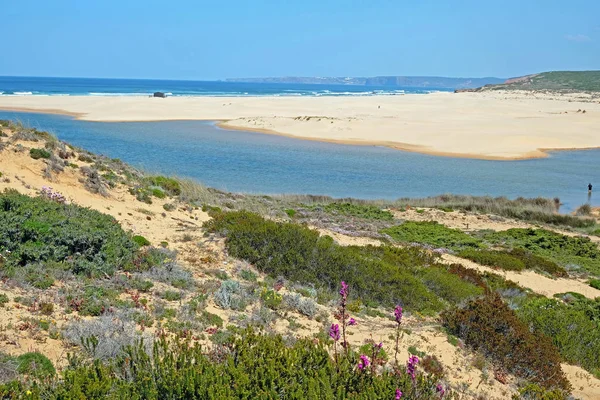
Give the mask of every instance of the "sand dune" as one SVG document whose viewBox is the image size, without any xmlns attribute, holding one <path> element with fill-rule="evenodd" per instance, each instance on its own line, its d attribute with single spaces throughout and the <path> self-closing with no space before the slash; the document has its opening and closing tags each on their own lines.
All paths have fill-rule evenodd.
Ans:
<svg viewBox="0 0 600 400">
<path fill-rule="evenodd" d="M 144 97 L 62 96 L 58 97 L 48 96 L 0 97 L 0 109 L 27 110 L 71 114 L 85 120 L 102 121 L 207 120 L 220 120 L 225 127 L 286 135 L 306 139 L 368 145 L 382 145 L 405 150 L 431 154 L 486 159 L 519 159 L 545 157 L 544 149 L 575 149 L 600 147 L 600 103 L 597 98 L 583 94 L 559 95 L 528 93 L 485 92 L 481 93 L 436 93 L 425 95 L 414 95 L 350 97 L 172 97 L 167 99 Z"/>
</svg>

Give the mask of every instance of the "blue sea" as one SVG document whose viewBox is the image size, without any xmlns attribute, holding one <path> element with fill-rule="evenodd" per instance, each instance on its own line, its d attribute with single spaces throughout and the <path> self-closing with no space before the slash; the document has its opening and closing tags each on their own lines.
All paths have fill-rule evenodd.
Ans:
<svg viewBox="0 0 600 400">
<path fill-rule="evenodd" d="M 119 158 L 133 165 L 155 173 L 172 174 L 193 178 L 209 186 L 229 191 L 270 194 L 292 193 L 313 194 L 371 199 L 395 199 L 401 197 L 426 197 L 445 193 L 518 197 L 559 197 L 564 204 L 563 211 L 569 211 L 587 202 L 600 206 L 600 150 L 589 150 L 552 152 L 549 158 L 517 161 L 491 161 L 432 156 L 395 150 L 376 146 L 356 146 L 309 141 L 274 135 L 220 129 L 214 123 L 201 121 L 127 122 L 93 122 L 76 120 L 70 117 L 57 115 L 0 111 L 0 118 L 21 121 L 27 125 L 52 132 L 61 139 L 80 147 L 115 158 Z M 597 193 L 588 199 L 587 186 L 589 182 L 596 183 Z"/>
<path fill-rule="evenodd" d="M 93 96 L 97 95 L 126 96 L 148 96 L 156 92 L 162 92 L 170 96 L 360 96 L 383 95 L 400 95 L 406 93 L 429 93 L 437 91 L 449 91 L 449 89 L 397 87 L 315 84 L 246 83 L 216 81 L 187 81 L 165 80 L 74 78 L 21 77 L 0 77 L 0 96 L 51 96 L 80 95 Z"/>
</svg>

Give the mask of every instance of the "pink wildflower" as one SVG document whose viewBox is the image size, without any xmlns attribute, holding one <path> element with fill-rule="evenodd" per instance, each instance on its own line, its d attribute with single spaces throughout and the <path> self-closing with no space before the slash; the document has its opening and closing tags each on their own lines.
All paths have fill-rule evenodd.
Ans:
<svg viewBox="0 0 600 400">
<path fill-rule="evenodd" d="M 400 324 L 402 319 L 403 313 L 403 308 L 399 305 L 397 305 L 394 310 L 394 314 L 396 322 L 399 324 Z"/>
<path fill-rule="evenodd" d="M 400 389 L 397 388 L 395 394 L 395 400 L 400 400 L 403 394 L 400 390 Z"/>
<path fill-rule="evenodd" d="M 412 377 L 411 378 L 414 382 L 416 371 L 416 365 L 418 364 L 419 360 L 418 356 L 411 355 L 407 363 L 407 374 Z"/>
<path fill-rule="evenodd" d="M 357 325 L 357 321 L 353 318 L 350 318 L 348 324 L 350 326 L 352 326 Z"/>
<path fill-rule="evenodd" d="M 335 342 L 339 341 L 340 337 L 339 325 L 337 324 L 332 324 L 329 331 L 329 335 Z"/>
<path fill-rule="evenodd" d="M 344 299 L 345 301 L 348 295 L 348 290 L 349 288 L 347 284 L 343 281 L 341 281 L 341 288 L 339 292 L 340 296 Z"/>
<path fill-rule="evenodd" d="M 439 393 L 440 395 L 440 399 L 444 396 L 445 392 L 445 390 L 441 384 L 437 384 L 436 389 L 436 393 Z"/>
<path fill-rule="evenodd" d="M 366 368 L 370 365 L 370 361 L 366 355 L 362 355 L 358 358 L 360 358 L 358 365 L 359 370 L 362 370 Z"/>
</svg>

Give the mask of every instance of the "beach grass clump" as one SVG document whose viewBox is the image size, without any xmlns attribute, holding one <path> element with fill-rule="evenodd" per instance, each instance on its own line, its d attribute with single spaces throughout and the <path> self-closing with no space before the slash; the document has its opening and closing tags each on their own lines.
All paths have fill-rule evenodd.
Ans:
<svg viewBox="0 0 600 400">
<path fill-rule="evenodd" d="M 466 345 L 490 358 L 498 366 L 520 378 L 536 383 L 548 389 L 559 389 L 569 391 L 571 387 L 561 368 L 561 356 L 549 337 L 540 332 L 530 332 L 528 325 L 520 320 L 514 311 L 510 309 L 498 294 L 494 293 L 469 301 L 464 308 L 456 308 L 446 311 L 441 314 L 442 323 L 450 333 L 463 339 Z"/>
<path fill-rule="evenodd" d="M 380 232 L 388 235 L 393 239 L 399 242 L 406 243 L 424 244 L 438 248 L 455 250 L 459 250 L 465 248 L 480 248 L 484 245 L 481 240 L 459 230 L 450 228 L 436 222 L 423 222 L 407 221 L 399 225 L 383 229 Z"/>
<path fill-rule="evenodd" d="M 540 332 L 550 337 L 566 361 L 570 363 L 580 365 L 596 376 L 600 376 L 600 298 L 593 300 L 577 296 L 565 296 L 566 302 L 558 299 L 538 298 L 532 298 L 521 307 L 517 312 L 520 318 L 535 332 Z"/>
<path fill-rule="evenodd" d="M 557 264 L 567 269 L 581 269 L 593 274 L 600 275 L 600 248 L 587 237 L 573 237 L 550 231 L 543 229 L 534 229 L 515 228 L 504 231 L 488 233 L 484 235 L 484 239 L 494 244 L 510 248 L 521 248 L 534 255 L 540 256 Z"/>
<path fill-rule="evenodd" d="M 74 204 L 65 204 L 41 197 L 32 198 L 21 194 L 13 190 L 8 190 L 0 194 L 0 249 L 3 267 L 2 274 L 10 277 L 20 273 L 18 271 L 27 266 L 39 263 L 44 264 L 51 262 L 59 263 L 64 268 L 75 274 L 81 274 L 90 277 L 112 275 L 117 269 L 123 269 L 134 260 L 138 247 L 127 233 L 123 231 L 114 218 L 91 209 L 81 207 Z"/>
<path fill-rule="evenodd" d="M 529 199 L 520 197 L 513 200 L 503 197 L 475 196 L 443 194 L 439 196 L 417 199 L 406 198 L 395 201 L 393 206 L 397 208 L 415 207 L 438 208 L 446 208 L 499 216 L 532 222 L 561 226 L 567 226 L 575 228 L 586 228 L 596 224 L 593 219 L 557 213 L 560 203 L 560 199 L 534 198 Z"/>
<path fill-rule="evenodd" d="M 165 193 L 170 196 L 177 196 L 181 194 L 181 187 L 180 182 L 176 179 L 163 176 L 149 176 L 144 178 L 144 182 L 149 186 L 162 189 L 161 192 Z"/>
<path fill-rule="evenodd" d="M 298 224 L 278 222 L 265 219 L 254 213 L 240 211 L 215 214 L 212 220 L 205 223 L 207 231 L 225 236 L 228 253 L 251 263 L 260 271 L 276 278 L 281 276 L 294 282 L 311 285 L 332 291 L 340 280 L 344 280 L 353 287 L 353 296 L 363 301 L 382 305 L 393 306 L 399 301 L 409 310 L 427 313 L 437 312 L 444 308 L 445 299 L 450 302 L 480 293 L 479 289 L 470 283 L 456 286 L 454 293 L 451 287 L 457 283 L 452 274 L 434 273 L 426 274 L 428 283 L 439 295 L 424 283 L 421 267 L 430 266 L 434 261 L 433 256 L 417 248 L 397 248 L 382 246 L 339 246 L 329 236 L 320 236 L 318 232 Z"/>
</svg>

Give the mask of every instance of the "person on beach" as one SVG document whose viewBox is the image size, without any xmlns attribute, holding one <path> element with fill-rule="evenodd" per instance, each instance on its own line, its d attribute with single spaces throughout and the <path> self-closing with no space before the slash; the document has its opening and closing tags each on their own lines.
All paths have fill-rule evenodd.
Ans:
<svg viewBox="0 0 600 400">
<path fill-rule="evenodd" d="M 591 193 L 592 191 L 592 185 L 590 182 L 588 185 L 588 192 Z"/>
</svg>

